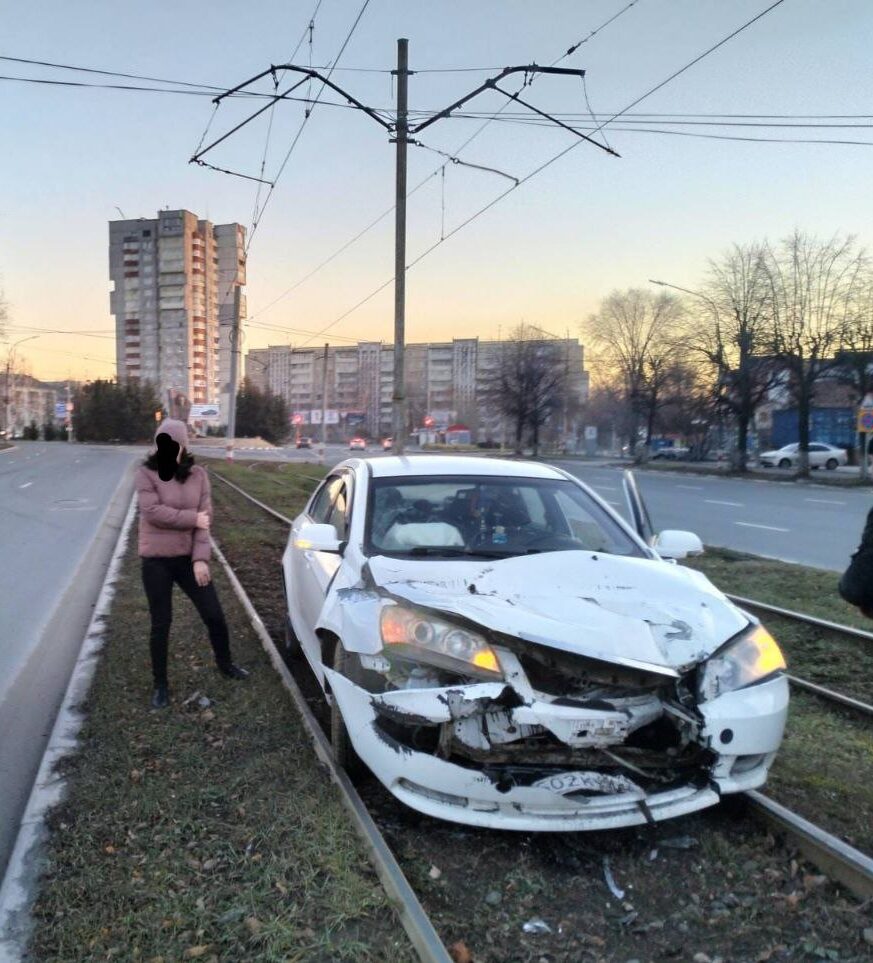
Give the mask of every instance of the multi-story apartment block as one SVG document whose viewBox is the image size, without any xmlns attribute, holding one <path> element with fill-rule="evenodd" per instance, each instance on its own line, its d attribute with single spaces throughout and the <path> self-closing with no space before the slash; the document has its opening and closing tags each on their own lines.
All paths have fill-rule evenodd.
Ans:
<svg viewBox="0 0 873 963">
<path fill-rule="evenodd" d="M 227 413 L 231 339 L 235 287 L 245 285 L 244 228 L 238 224 L 213 225 L 186 210 L 160 211 L 156 219 L 110 221 L 110 278 L 115 288 L 110 292 L 110 310 L 116 321 L 116 357 L 119 381 L 135 377 L 153 382 L 166 402 L 169 396 L 182 396 L 193 404 L 220 404 L 224 422 Z M 243 295 L 241 317 L 245 316 L 245 300 Z"/>
<path fill-rule="evenodd" d="M 444 342 L 406 345 L 405 368 L 408 422 L 412 430 L 431 425 L 435 430 L 444 429 L 453 421 L 468 425 L 475 440 L 509 441 L 503 420 L 493 401 L 493 381 L 509 342 L 467 338 Z M 327 390 L 324 399 L 327 435 L 335 440 L 359 432 L 375 438 L 392 433 L 393 346 L 375 342 L 360 342 L 355 346 L 327 348 Z M 320 426 L 325 367 L 324 348 L 308 347 L 272 346 L 250 350 L 246 356 L 246 376 L 253 385 L 284 397 L 295 420 L 305 434 Z M 575 433 L 581 403 L 588 398 L 588 375 L 584 368 L 584 347 L 575 339 L 547 340 L 551 362 L 566 368 L 567 383 L 559 430 L 564 435 Z"/>
<path fill-rule="evenodd" d="M 3 427 L 8 437 L 20 435 L 27 426 L 34 422 L 41 428 L 46 422 L 54 421 L 55 415 L 54 409 L 58 396 L 54 385 L 42 382 L 31 376 L 7 371 L 0 371 L 0 411 Z"/>
</svg>

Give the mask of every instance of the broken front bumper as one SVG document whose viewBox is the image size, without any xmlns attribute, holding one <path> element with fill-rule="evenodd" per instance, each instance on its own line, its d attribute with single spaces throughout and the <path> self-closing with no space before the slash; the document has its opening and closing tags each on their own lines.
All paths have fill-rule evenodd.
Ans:
<svg viewBox="0 0 873 963">
<path fill-rule="evenodd" d="M 753 688 L 767 691 L 732 699 L 737 693 L 712 701 L 701 741 L 718 754 L 709 780 L 704 772 L 657 789 L 570 795 L 541 785 L 522 785 L 499 777 L 501 766 L 461 764 L 415 748 L 392 737 L 379 720 L 387 718 L 414 724 L 435 725 L 480 714 L 492 700 L 499 700 L 508 687 L 503 683 L 463 685 L 441 689 L 397 690 L 377 696 L 330 669 L 325 672 L 356 752 L 391 793 L 412 808 L 438 818 L 483 827 L 522 830 L 587 830 L 619 828 L 682 815 L 716 804 L 721 794 L 762 785 L 781 737 L 787 705 L 787 683 L 780 678 Z M 538 701 L 512 709 L 515 723 L 544 725 L 563 741 L 572 740 L 580 724 L 590 722 L 592 712 Z M 715 743 L 730 726 L 734 728 L 732 755 L 723 754 L 728 747 Z M 748 719 L 749 699 L 757 706 L 763 695 L 765 712 Z M 567 773 L 582 767 L 567 765 Z M 730 702 L 712 711 L 725 698 Z"/>
</svg>

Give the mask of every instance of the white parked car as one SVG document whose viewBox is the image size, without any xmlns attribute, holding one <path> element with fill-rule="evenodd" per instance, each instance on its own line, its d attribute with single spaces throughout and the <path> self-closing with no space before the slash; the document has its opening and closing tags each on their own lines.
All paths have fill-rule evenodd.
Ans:
<svg viewBox="0 0 873 963">
<path fill-rule="evenodd" d="M 329 474 L 293 525 L 283 562 L 289 616 L 287 642 L 290 656 L 304 654 L 331 704 L 331 735 L 337 760 L 351 770 L 363 762 L 398 799 L 423 813 L 468 824 L 520 830 L 608 829 L 678 816 L 718 803 L 720 796 L 762 786 L 782 739 L 788 703 L 785 663 L 778 645 L 758 621 L 734 605 L 702 575 L 674 561 L 703 550 L 700 540 L 689 532 L 665 531 L 655 537 L 630 473 L 624 482 L 633 528 L 579 480 L 552 466 L 456 456 L 422 456 L 346 460 Z"/>
<path fill-rule="evenodd" d="M 811 468 L 819 468 L 823 466 L 830 471 L 841 465 L 847 465 L 848 457 L 844 449 L 824 443 L 812 442 L 809 445 L 809 464 Z M 792 443 L 780 449 L 765 452 L 759 455 L 759 462 L 762 467 L 792 468 L 799 464 L 799 443 Z"/>
</svg>

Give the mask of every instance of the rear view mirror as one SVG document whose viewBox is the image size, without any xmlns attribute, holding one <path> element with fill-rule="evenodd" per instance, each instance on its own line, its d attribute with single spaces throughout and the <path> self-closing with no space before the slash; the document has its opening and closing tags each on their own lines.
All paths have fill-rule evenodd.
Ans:
<svg viewBox="0 0 873 963">
<path fill-rule="evenodd" d="M 341 553 L 344 546 L 343 542 L 338 538 L 336 530 L 331 524 L 308 523 L 302 525 L 294 540 L 294 547 L 303 550 L 337 553 Z"/>
<path fill-rule="evenodd" d="M 662 558 L 678 560 L 691 556 L 704 554 L 704 547 L 702 541 L 697 535 L 691 532 L 679 530 L 664 530 L 656 536 L 653 544 L 654 548 Z"/>
</svg>

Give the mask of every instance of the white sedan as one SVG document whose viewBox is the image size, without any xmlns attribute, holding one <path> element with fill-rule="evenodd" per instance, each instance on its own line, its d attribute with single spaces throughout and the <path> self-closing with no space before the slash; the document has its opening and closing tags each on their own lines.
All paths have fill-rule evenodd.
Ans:
<svg viewBox="0 0 873 963">
<path fill-rule="evenodd" d="M 625 826 L 682 815 L 715 804 L 722 795 L 762 786 L 781 742 L 789 698 L 783 653 L 763 626 L 731 602 L 702 575 L 674 561 L 703 550 L 699 538 L 687 532 L 665 531 L 655 537 L 631 475 L 625 481 L 632 527 L 579 480 L 552 466 L 456 456 L 414 456 L 347 460 L 332 471 L 294 522 L 282 563 L 288 602 L 288 655 L 304 655 L 331 705 L 331 735 L 337 760 L 352 772 L 363 764 L 402 802 L 427 814 L 472 825 L 521 830 L 586 830 Z"/>
<path fill-rule="evenodd" d="M 839 466 L 848 464 L 848 456 L 844 449 L 824 443 L 812 442 L 809 446 L 809 464 L 811 468 L 817 468 L 824 467 L 829 470 L 834 470 Z M 759 457 L 759 461 L 762 467 L 792 468 L 799 464 L 800 452 L 800 443 L 792 443 L 780 449 L 764 452 Z"/>
</svg>

